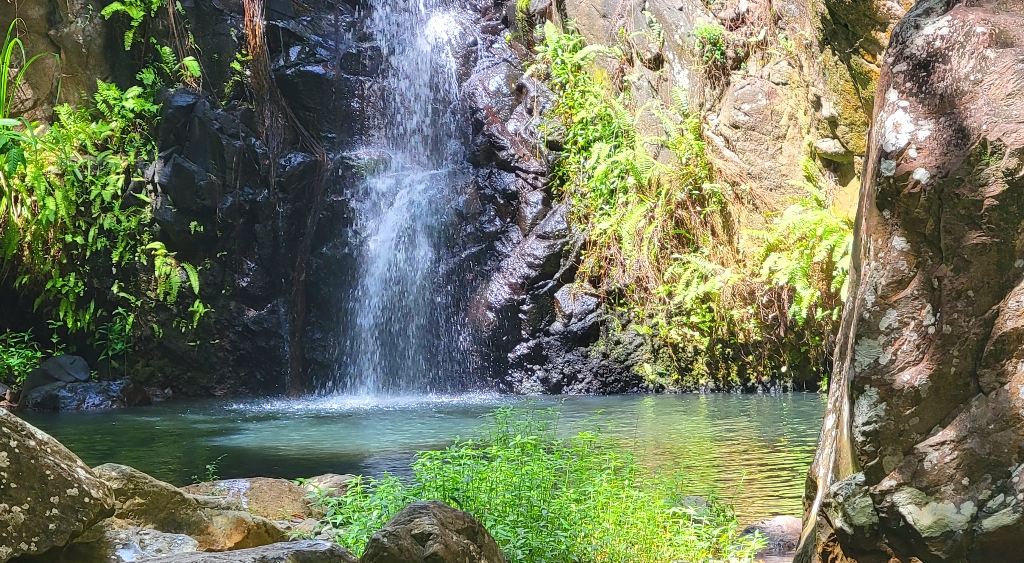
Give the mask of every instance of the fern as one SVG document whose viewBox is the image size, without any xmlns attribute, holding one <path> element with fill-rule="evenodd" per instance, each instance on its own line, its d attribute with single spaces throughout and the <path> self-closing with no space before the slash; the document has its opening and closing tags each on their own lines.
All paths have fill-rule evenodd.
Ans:
<svg viewBox="0 0 1024 563">
<path fill-rule="evenodd" d="M 102 9 L 100 13 L 104 18 L 109 19 L 116 15 L 123 15 L 129 19 L 129 25 L 124 34 L 124 47 L 126 51 L 130 50 L 137 37 L 138 29 L 147 17 L 152 17 L 163 4 L 163 0 L 124 0 L 112 2 Z"/>
</svg>

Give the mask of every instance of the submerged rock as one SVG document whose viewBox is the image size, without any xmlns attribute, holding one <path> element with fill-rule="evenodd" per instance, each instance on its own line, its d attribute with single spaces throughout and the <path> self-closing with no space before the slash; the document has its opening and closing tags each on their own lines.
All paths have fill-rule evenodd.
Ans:
<svg viewBox="0 0 1024 563">
<path fill-rule="evenodd" d="M 109 486 L 95 475 L 80 459 L 54 439 L 3 409 L 0 409 L 0 563 L 19 555 L 43 553 L 52 548 L 63 546 L 97 522 L 113 514 L 114 500 Z"/>
<path fill-rule="evenodd" d="M 946 561 L 1014 563 L 1024 561 L 1021 540 L 1024 529 L 1024 371 L 1020 370 L 1024 356 L 1024 233 L 1024 99 L 1020 96 L 1024 75 L 1024 12 L 1000 0 L 918 2 L 895 29 L 882 69 L 861 199 L 851 273 L 851 293 L 843 319 L 826 419 L 806 490 L 816 494 L 805 517 L 809 528 L 796 561 Z"/>
<path fill-rule="evenodd" d="M 505 563 L 505 558 L 489 532 L 468 513 L 457 510 L 437 501 L 412 503 L 401 511 L 370 539 L 360 560 L 363 563 Z"/>
<path fill-rule="evenodd" d="M 123 465 L 105 464 L 94 469 L 97 475 L 111 486 L 118 504 L 115 516 L 135 525 L 174 534 L 186 534 L 196 539 L 201 551 L 222 551 L 267 545 L 285 539 L 285 532 L 268 519 L 245 511 L 239 503 L 220 497 L 207 497 L 192 495 L 132 468 Z"/>
</svg>

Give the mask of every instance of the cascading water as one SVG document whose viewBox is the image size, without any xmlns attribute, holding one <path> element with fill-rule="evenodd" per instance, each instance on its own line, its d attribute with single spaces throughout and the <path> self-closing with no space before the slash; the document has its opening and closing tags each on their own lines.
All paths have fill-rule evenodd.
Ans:
<svg viewBox="0 0 1024 563">
<path fill-rule="evenodd" d="M 459 29 L 457 14 L 438 0 L 370 0 L 368 26 L 382 52 L 384 61 L 376 98 L 368 101 L 373 117 L 363 153 L 376 155 L 364 182 L 354 198 L 356 239 L 360 241 L 358 278 L 349 300 L 352 306 L 333 391 L 361 395 L 456 391 L 451 383 L 459 378 L 450 372 L 465 369 L 458 351 L 451 287 L 446 287 L 441 275 L 448 206 L 455 189 L 466 181 L 466 119 L 462 116 L 452 39 Z"/>
</svg>

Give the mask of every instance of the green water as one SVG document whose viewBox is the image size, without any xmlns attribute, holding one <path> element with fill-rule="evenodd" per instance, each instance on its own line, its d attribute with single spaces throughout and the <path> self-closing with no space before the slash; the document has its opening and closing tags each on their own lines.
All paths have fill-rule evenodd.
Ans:
<svg viewBox="0 0 1024 563">
<path fill-rule="evenodd" d="M 470 437 L 479 433 L 485 415 L 498 406 L 519 403 L 530 408 L 553 408 L 558 411 L 560 433 L 597 430 L 632 450 L 646 467 L 682 473 L 689 494 L 706 494 L 713 491 L 734 504 L 741 520 L 748 521 L 778 514 L 800 515 L 805 476 L 814 451 L 824 408 L 822 397 L 810 394 L 774 395 L 684 395 L 545 398 L 530 400 L 493 395 L 467 395 L 451 397 L 412 397 L 382 400 L 339 398 L 237 402 L 171 403 L 152 407 L 93 413 L 30 413 L 23 416 L 57 438 L 91 465 L 112 462 L 130 465 L 179 486 L 207 476 L 206 465 L 220 458 L 215 473 L 221 478 L 264 476 L 290 478 L 307 477 L 329 472 L 379 475 L 385 472 L 405 474 L 416 451 L 443 448 L 456 436 Z"/>
</svg>

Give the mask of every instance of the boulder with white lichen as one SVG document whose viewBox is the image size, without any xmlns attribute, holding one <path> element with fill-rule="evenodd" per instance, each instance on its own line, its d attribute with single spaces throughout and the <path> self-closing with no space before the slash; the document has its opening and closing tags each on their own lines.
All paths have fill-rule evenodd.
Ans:
<svg viewBox="0 0 1024 563">
<path fill-rule="evenodd" d="M 932 0 L 919 2 L 895 29 L 880 77 L 858 218 L 850 296 L 844 316 L 830 398 L 819 449 L 808 480 L 809 497 L 803 543 L 796 561 L 953 561 L 975 563 L 1024 561 L 1020 543 L 1024 528 L 1024 344 L 1024 98 L 1020 94 L 1024 76 L 1024 13 L 1019 2 L 1000 0 Z"/>
<path fill-rule="evenodd" d="M 109 486 L 94 475 L 87 465 L 53 438 L 31 426 L 4 409 L 0 409 L 0 563 L 20 555 L 42 553 L 52 548 L 65 545 L 99 521 L 113 514 L 114 500 Z"/>
</svg>

